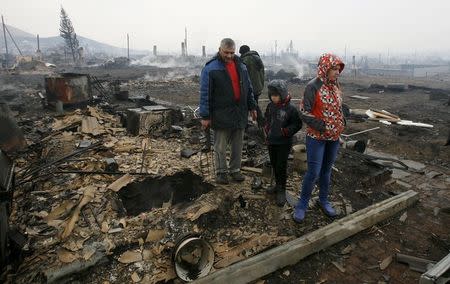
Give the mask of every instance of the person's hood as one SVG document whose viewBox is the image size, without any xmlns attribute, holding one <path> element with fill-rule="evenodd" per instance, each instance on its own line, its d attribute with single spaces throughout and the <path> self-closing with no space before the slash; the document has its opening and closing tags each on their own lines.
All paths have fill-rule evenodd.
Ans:
<svg viewBox="0 0 450 284">
<path fill-rule="evenodd" d="M 250 56 L 254 55 L 259 56 L 258 52 L 256 51 L 251 50 L 241 55 L 241 58 L 248 56 Z"/>
<path fill-rule="evenodd" d="M 328 83 L 327 72 L 332 68 L 339 65 L 340 69 L 339 68 L 339 73 L 340 73 L 344 70 L 345 65 L 341 59 L 337 56 L 329 53 L 326 53 L 321 56 L 318 63 L 318 71 L 317 75 L 324 83 Z"/>
<path fill-rule="evenodd" d="M 267 87 L 268 89 L 268 96 L 270 101 L 271 94 L 275 92 L 281 96 L 281 102 L 284 103 L 288 100 L 290 100 L 290 96 L 289 95 L 286 81 L 277 79 L 278 80 L 274 80 L 270 81 Z"/>
</svg>

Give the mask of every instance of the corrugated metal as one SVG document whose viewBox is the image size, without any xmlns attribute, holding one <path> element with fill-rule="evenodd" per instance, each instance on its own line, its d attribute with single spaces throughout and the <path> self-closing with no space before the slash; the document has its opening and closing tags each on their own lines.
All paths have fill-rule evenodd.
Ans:
<svg viewBox="0 0 450 284">
<path fill-rule="evenodd" d="M 0 191 L 9 191 L 12 185 L 14 166 L 13 162 L 0 150 Z"/>
<path fill-rule="evenodd" d="M 18 125 L 14 117 L 10 111 L 8 105 L 5 103 L 0 103 L 0 149 L 7 152 L 12 151 L 23 149 L 26 145 L 26 141 L 22 131 Z"/>
<path fill-rule="evenodd" d="M 65 104 L 75 104 L 85 102 L 91 99 L 91 86 L 89 77 L 85 74 L 77 74 L 70 73 L 66 74 L 61 74 L 61 76 L 53 77 L 46 77 L 45 80 L 46 93 L 47 99 L 49 103 L 54 103 L 59 100 Z"/>
</svg>

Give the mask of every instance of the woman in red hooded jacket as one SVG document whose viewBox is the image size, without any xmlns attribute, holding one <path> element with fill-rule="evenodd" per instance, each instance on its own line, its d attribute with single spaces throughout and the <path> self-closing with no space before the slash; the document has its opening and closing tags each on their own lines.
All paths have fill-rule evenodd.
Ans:
<svg viewBox="0 0 450 284">
<path fill-rule="evenodd" d="M 308 168 L 303 180 L 300 199 L 295 208 L 293 219 L 297 222 L 302 222 L 305 217 L 306 212 L 312 191 L 316 182 L 319 181 L 319 199 L 318 204 L 323 211 L 327 216 L 334 217 L 337 215 L 335 210 L 328 199 L 330 184 L 332 167 L 336 159 L 339 147 L 339 136 L 343 132 L 345 124 L 342 108 L 342 92 L 337 80 L 345 65 L 340 58 L 332 54 L 325 54 L 320 57 L 318 65 L 318 73 L 317 77 L 310 81 L 305 88 L 304 97 L 300 104 L 301 118 L 307 124 L 306 133 L 306 142 L 307 160 Z"/>
</svg>

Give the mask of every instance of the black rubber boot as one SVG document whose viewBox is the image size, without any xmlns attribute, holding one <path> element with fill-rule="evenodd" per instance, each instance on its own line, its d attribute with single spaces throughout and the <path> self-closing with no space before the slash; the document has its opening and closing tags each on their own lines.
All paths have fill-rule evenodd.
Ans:
<svg viewBox="0 0 450 284">
<path fill-rule="evenodd" d="M 286 202 L 286 188 L 284 187 L 279 187 L 276 194 L 276 200 L 277 206 L 282 207 L 283 207 Z"/>
<path fill-rule="evenodd" d="M 229 184 L 229 182 L 228 177 L 226 173 L 219 173 L 218 175 L 217 173 L 216 179 L 216 183 L 221 184 Z"/>
<path fill-rule="evenodd" d="M 270 186 L 270 187 L 266 189 L 266 193 L 272 195 L 277 193 L 278 191 L 278 185 L 274 184 L 276 185 Z"/>
</svg>

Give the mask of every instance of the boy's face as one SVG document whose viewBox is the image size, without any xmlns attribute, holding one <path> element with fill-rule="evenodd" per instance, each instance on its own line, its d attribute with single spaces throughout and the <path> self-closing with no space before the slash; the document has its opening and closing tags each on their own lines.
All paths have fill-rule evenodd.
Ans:
<svg viewBox="0 0 450 284">
<path fill-rule="evenodd" d="M 281 100 L 281 98 L 279 94 L 273 93 L 275 94 L 271 94 L 271 101 L 276 104 L 280 102 Z"/>
</svg>

